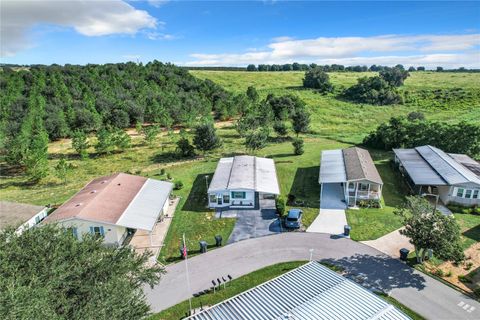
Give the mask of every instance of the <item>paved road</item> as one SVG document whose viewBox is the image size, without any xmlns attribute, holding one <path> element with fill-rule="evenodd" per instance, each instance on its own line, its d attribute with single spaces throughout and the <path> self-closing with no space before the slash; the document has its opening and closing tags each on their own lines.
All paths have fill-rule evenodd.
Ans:
<svg viewBox="0 0 480 320">
<path fill-rule="evenodd" d="M 348 276 L 366 287 L 374 288 L 388 292 L 397 300 L 429 319 L 480 319 L 480 304 L 455 290 L 409 267 L 397 260 L 391 258 L 368 246 L 345 238 L 336 239 L 327 234 L 309 233 L 284 233 L 276 235 L 242 241 L 188 259 L 192 293 L 211 287 L 211 280 L 229 274 L 236 278 L 266 266 L 282 262 L 309 259 L 309 249 L 314 248 L 313 259 L 344 265 Z M 145 288 L 145 294 L 154 312 L 158 312 L 187 299 L 189 295 L 186 284 L 185 263 L 181 262 L 167 266 L 167 273 L 154 289 Z"/>
</svg>

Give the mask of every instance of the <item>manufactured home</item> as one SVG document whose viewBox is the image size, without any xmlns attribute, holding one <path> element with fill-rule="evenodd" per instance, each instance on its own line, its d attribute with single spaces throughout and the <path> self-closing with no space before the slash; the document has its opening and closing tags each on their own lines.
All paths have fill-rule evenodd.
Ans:
<svg viewBox="0 0 480 320">
<path fill-rule="evenodd" d="M 233 157 L 220 159 L 214 174 L 208 188 L 208 204 L 210 208 L 253 208 L 259 205 L 259 199 L 272 198 L 280 194 L 275 165 L 273 159 L 263 158 L 252 156 L 243 155 Z"/>
</svg>

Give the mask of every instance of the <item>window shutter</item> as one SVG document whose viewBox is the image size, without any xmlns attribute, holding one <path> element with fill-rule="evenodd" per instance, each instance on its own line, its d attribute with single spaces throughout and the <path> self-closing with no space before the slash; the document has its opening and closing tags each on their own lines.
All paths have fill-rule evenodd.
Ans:
<svg viewBox="0 0 480 320">
<path fill-rule="evenodd" d="M 76 238 L 74 239 L 78 239 L 78 237 L 77 228 L 75 227 L 72 228 L 73 236 Z"/>
<path fill-rule="evenodd" d="M 458 189 L 459 188 L 455 187 L 454 186 L 453 191 L 451 195 L 452 196 L 456 196 L 457 195 L 457 191 Z"/>
<path fill-rule="evenodd" d="M 100 226 L 100 233 L 103 237 L 104 235 L 104 227 L 102 226 Z"/>
<path fill-rule="evenodd" d="M 90 226 L 90 232 L 93 236 L 95 232 L 94 231 L 94 227 Z"/>
</svg>

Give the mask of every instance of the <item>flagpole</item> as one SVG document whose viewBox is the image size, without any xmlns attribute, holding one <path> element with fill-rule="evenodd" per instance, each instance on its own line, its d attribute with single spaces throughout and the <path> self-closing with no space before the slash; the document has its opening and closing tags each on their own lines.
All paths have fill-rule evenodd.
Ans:
<svg viewBox="0 0 480 320">
<path fill-rule="evenodd" d="M 187 287 L 189 299 L 190 316 L 192 313 L 191 292 L 191 288 L 189 278 L 188 264 L 187 260 L 188 260 L 187 256 L 188 256 L 185 238 L 185 234 L 183 232 L 183 241 L 185 257 L 186 276 L 187 283 Z"/>
</svg>

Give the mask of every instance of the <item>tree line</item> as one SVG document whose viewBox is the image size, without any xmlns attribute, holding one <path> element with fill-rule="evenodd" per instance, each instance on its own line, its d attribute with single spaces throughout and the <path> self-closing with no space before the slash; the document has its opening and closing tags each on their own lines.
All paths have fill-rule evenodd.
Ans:
<svg viewBox="0 0 480 320">
<path fill-rule="evenodd" d="M 295 63 L 279 64 L 250 64 L 246 67 L 246 71 L 307 71 L 313 69 L 319 69 L 325 72 L 378 72 L 390 69 L 391 67 L 387 66 L 377 65 L 365 66 L 367 65 L 346 66 L 338 64 L 324 65 L 319 65 L 315 63 L 308 64 L 293 62 Z M 434 69 L 428 71 L 434 71 L 441 72 L 445 71 L 452 72 L 480 72 L 480 69 L 470 69 L 463 67 L 453 69 L 449 69 L 439 66 Z M 422 66 L 415 67 L 411 65 L 407 70 L 411 72 L 418 71 L 427 71 L 426 67 Z M 396 68 L 405 69 L 403 65 L 397 63 Z M 221 66 L 219 70 L 225 70 Z"/>
<path fill-rule="evenodd" d="M 393 148 L 412 148 L 423 145 L 431 145 L 450 153 L 461 153 L 466 154 L 476 159 L 480 159 L 480 125 L 463 121 L 455 124 L 431 121 L 424 119 L 423 115 L 417 112 L 408 114 L 408 117 L 393 117 L 386 123 L 380 125 L 364 139 L 363 144 L 369 147 L 380 149 L 389 150 Z"/>
</svg>

